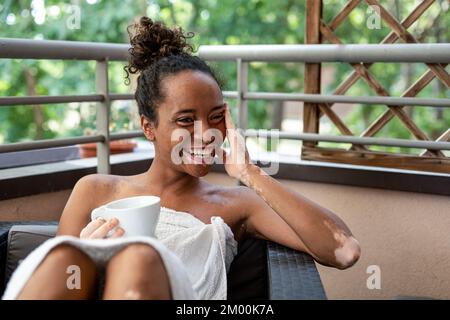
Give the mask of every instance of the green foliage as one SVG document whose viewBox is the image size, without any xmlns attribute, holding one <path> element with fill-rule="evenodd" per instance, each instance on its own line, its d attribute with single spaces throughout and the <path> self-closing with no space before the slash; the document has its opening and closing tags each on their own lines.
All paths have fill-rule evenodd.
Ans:
<svg viewBox="0 0 450 320">
<path fill-rule="evenodd" d="M 450 13 L 448 1 L 438 0 L 408 29 L 420 42 L 441 43 L 450 41 Z M 428 68 L 422 64 L 405 64 L 377 63 L 370 68 L 371 74 L 375 77 L 391 96 L 401 96 Z M 368 14 L 368 7 L 366 3 L 362 2 L 337 29 L 335 33 L 345 43 L 379 43 L 392 31 L 386 23 L 382 21 L 380 30 L 366 28 L 366 18 Z M 422 107 L 404 108 L 412 118 L 414 122 L 429 138 L 436 139 L 450 127 L 450 109 L 445 109 Z M 388 109 L 384 106 L 364 105 L 355 105 L 352 111 L 343 120 L 354 134 L 359 135 L 374 121 Z M 374 136 L 380 137 L 414 139 L 412 134 L 398 118 L 394 117 L 386 126 Z M 417 5 L 417 1 L 380 1 L 390 13 L 400 20 L 405 19 Z M 419 93 L 417 97 L 449 98 L 450 91 L 436 79 Z M 347 64 L 334 64 L 336 69 L 334 81 L 321 91 L 331 94 L 334 90 L 353 69 Z M 373 89 L 361 79 L 345 94 L 357 96 L 377 95 Z M 324 21 L 330 21 L 336 13 L 333 8 L 342 7 L 342 1 L 334 0 L 325 1 Z M 420 154 L 421 150 L 417 150 L 406 148 L 384 147 L 373 147 L 372 150 Z M 336 127 L 328 126 L 328 131 L 321 130 L 321 133 L 340 134 Z"/>
<path fill-rule="evenodd" d="M 124 43 L 128 41 L 126 28 L 135 18 L 146 15 L 170 25 L 178 25 L 197 34 L 192 40 L 195 47 L 210 44 L 304 44 L 305 22 L 305 1 L 283 0 L 274 1 L 250 0 L 137 0 L 107 0 L 73 1 L 79 4 L 81 15 L 80 29 L 70 29 L 67 24 L 73 15 L 70 1 L 45 0 L 46 21 L 38 24 L 30 3 L 39 2 L 26 0 L 6 0 L 0 7 L 0 37 Z M 4 96 L 15 96 L 28 95 L 31 89 L 38 95 L 88 94 L 95 92 L 95 62 L 0 60 L 0 94 Z M 27 106 L 0 108 L 0 141 L 9 142 L 40 138 L 47 138 L 83 134 L 85 127 L 95 127 L 95 104 L 81 103 L 68 107 L 51 105 L 38 108 Z M 303 64 L 251 63 L 249 73 L 249 90 L 257 91 L 303 92 Z M 438 0 L 409 30 L 422 41 L 433 42 L 448 42 L 450 35 L 450 17 L 446 0 Z M 391 31 L 384 22 L 380 30 L 372 30 L 366 27 L 368 5 L 362 2 L 336 30 L 336 34 L 346 43 L 378 43 Z M 391 95 L 398 96 L 426 70 L 426 66 L 418 64 L 407 65 L 378 63 L 372 66 L 370 70 Z M 432 138 L 436 138 L 449 127 L 450 120 L 449 109 L 437 111 L 431 108 L 413 108 L 410 112 L 417 125 Z M 383 106 L 356 106 L 343 120 L 355 134 L 359 134 L 387 108 Z M 136 110 L 135 104 L 124 101 L 113 102 L 111 113 L 113 132 L 137 127 L 134 117 Z M 250 101 L 249 106 L 249 128 L 271 128 L 271 101 Z M 236 90 L 236 65 L 232 61 L 213 64 L 224 83 L 224 90 Z M 124 85 L 123 63 L 112 62 L 110 66 L 110 92 L 130 92 L 130 88 Z M 387 0 L 380 2 L 399 19 L 404 19 L 417 4 L 414 0 Z M 336 63 L 333 81 L 321 91 L 330 95 L 353 69 L 347 64 Z M 397 119 L 376 135 L 400 138 L 410 138 L 409 133 Z M 328 22 L 340 11 L 347 0 L 324 0 L 323 20 Z M 430 97 L 449 97 L 449 91 L 436 84 L 431 84 L 419 96 Z M 375 95 L 372 89 L 361 80 L 346 94 L 353 95 Z M 74 112 L 79 113 L 79 120 L 69 125 L 64 120 L 69 116 L 75 119 Z M 33 75 L 35 85 L 26 84 L 25 72 Z M 340 134 L 332 125 L 329 130 L 322 133 Z M 41 110 L 42 122 L 36 122 L 37 110 Z M 12 14 L 16 20 L 12 24 Z M 236 101 L 229 101 L 233 106 Z"/>
</svg>

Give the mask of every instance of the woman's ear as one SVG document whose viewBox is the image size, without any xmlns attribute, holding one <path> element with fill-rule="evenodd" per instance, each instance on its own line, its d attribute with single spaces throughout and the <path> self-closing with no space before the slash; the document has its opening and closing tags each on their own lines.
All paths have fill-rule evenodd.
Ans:
<svg viewBox="0 0 450 320">
<path fill-rule="evenodd" d="M 144 133 L 144 134 L 149 141 L 154 141 L 155 139 L 155 129 L 154 122 L 148 119 L 143 115 L 141 115 L 141 127 Z"/>
</svg>

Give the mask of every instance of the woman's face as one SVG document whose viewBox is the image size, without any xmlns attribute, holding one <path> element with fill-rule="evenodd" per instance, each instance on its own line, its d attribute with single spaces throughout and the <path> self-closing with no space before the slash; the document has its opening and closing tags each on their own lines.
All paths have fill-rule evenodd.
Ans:
<svg viewBox="0 0 450 320">
<path fill-rule="evenodd" d="M 177 170 L 185 172 L 196 177 L 205 176 L 209 171 L 215 154 L 221 155 L 219 151 L 226 134 L 223 96 L 217 83 L 210 75 L 196 71 L 184 71 L 175 75 L 164 78 L 162 84 L 162 89 L 165 96 L 163 102 L 159 104 L 157 111 L 158 117 L 158 125 L 153 130 L 155 148 L 159 158 Z"/>
</svg>

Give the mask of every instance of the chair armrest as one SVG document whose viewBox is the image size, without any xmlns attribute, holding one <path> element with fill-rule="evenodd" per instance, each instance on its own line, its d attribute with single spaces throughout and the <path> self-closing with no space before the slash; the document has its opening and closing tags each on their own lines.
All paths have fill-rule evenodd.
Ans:
<svg viewBox="0 0 450 320">
<path fill-rule="evenodd" d="M 0 292 L 2 295 L 5 288 L 5 269 L 6 265 L 7 251 L 8 235 L 10 227 L 14 224 L 6 222 L 5 222 L 0 222 Z"/>
<path fill-rule="evenodd" d="M 288 248 L 269 241 L 267 243 L 267 260 L 268 270 L 269 292 L 269 299 L 273 300 L 286 299 L 312 299 L 323 300 L 327 299 L 319 273 L 312 257 L 305 253 Z"/>
<path fill-rule="evenodd" d="M 11 270 L 7 270 L 9 240 L 10 238 L 10 232 L 11 228 L 20 229 L 19 226 L 26 226 L 27 230 L 32 232 L 34 226 L 42 227 L 50 225 L 55 226 L 57 225 L 57 221 L 0 221 L 0 297 L 4 291 L 11 272 Z M 31 242 L 29 250 L 34 249 L 34 246 Z"/>
</svg>

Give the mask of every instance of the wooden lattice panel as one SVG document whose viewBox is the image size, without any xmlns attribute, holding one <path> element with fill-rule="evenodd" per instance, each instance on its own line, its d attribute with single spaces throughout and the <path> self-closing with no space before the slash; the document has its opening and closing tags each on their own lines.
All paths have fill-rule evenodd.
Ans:
<svg viewBox="0 0 450 320">
<path fill-rule="evenodd" d="M 325 43 L 340 44 L 345 43 L 335 35 L 335 31 L 355 8 L 365 1 L 369 6 L 378 6 L 381 19 L 391 28 L 391 32 L 382 40 L 380 44 L 392 44 L 398 40 L 402 40 L 407 43 L 420 43 L 408 30 L 426 11 L 436 0 L 425 0 L 419 3 L 405 19 L 400 22 L 388 12 L 378 0 L 350 0 L 342 9 L 331 22 L 327 23 L 322 19 L 322 1 L 316 0 L 307 0 L 306 43 L 310 44 Z M 378 152 L 372 151 L 361 145 L 354 145 L 348 150 L 343 149 L 318 147 L 316 143 L 304 143 L 302 150 L 302 159 L 349 163 L 353 164 L 381 166 L 450 173 L 450 158 L 445 156 L 443 152 L 436 150 L 426 150 L 419 156 Z M 392 118 L 397 117 L 417 140 L 431 140 L 428 136 L 419 128 L 404 110 L 405 105 L 387 106 L 387 110 L 363 131 L 360 137 L 371 137 L 378 133 Z M 317 104 L 305 103 L 304 108 L 304 132 L 319 133 L 320 118 L 325 114 L 343 135 L 354 135 L 332 108 L 334 104 L 321 103 Z M 333 94 L 338 95 L 343 95 L 361 78 L 378 96 L 389 96 L 388 92 L 370 71 L 372 63 L 350 64 L 354 70 L 335 90 Z M 446 88 L 450 88 L 450 75 L 444 68 L 448 65 L 436 64 L 427 64 L 428 70 L 400 96 L 405 97 L 414 97 L 432 81 L 435 77 L 444 84 Z M 305 93 L 320 93 L 320 64 L 305 64 Z M 450 129 L 448 129 L 435 141 L 450 141 Z"/>
</svg>

